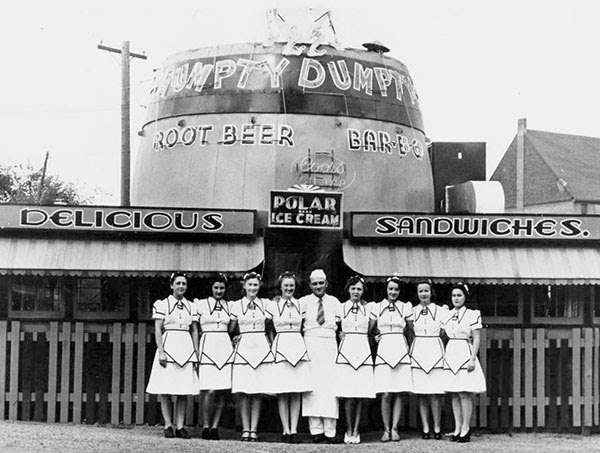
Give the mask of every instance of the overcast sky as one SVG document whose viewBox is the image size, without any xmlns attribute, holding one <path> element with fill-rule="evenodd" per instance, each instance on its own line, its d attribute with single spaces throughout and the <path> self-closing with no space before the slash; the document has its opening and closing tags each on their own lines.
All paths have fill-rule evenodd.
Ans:
<svg viewBox="0 0 600 453">
<path fill-rule="evenodd" d="M 418 93 L 427 136 L 433 141 L 487 141 L 488 175 L 493 171 L 516 132 L 518 118 L 526 117 L 530 129 L 600 137 L 600 4 L 592 0 L 546 1 L 425 0 L 421 1 L 314 1 L 279 1 L 284 6 L 330 8 L 339 40 L 347 47 L 360 48 L 362 43 L 378 39 L 391 49 L 390 56 L 407 64 Z M 86 194 L 97 188 L 104 194 L 97 199 L 98 203 L 119 204 L 121 56 L 97 50 L 98 43 L 118 48 L 125 39 L 131 41 L 131 52 L 147 53 L 148 59 L 131 61 L 132 111 L 132 160 L 136 157 L 138 131 L 144 119 L 153 69 L 158 68 L 167 56 L 183 50 L 234 42 L 263 41 L 267 34 L 265 12 L 278 2 L 218 1 L 219 9 L 205 8 L 206 1 L 54 1 L 0 1 L 0 135 L 0 164 L 29 163 L 41 168 L 46 150 L 50 152 L 49 173 L 57 173 L 83 187 Z"/>
</svg>

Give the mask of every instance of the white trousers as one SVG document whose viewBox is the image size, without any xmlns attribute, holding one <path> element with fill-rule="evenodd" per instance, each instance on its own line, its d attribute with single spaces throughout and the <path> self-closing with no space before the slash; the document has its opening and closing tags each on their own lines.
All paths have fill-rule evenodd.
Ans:
<svg viewBox="0 0 600 453">
<path fill-rule="evenodd" d="M 319 417 L 308 417 L 309 428 L 311 435 L 316 435 L 323 434 L 328 437 L 334 437 L 336 434 L 336 424 L 337 420 L 335 418 Z"/>
</svg>

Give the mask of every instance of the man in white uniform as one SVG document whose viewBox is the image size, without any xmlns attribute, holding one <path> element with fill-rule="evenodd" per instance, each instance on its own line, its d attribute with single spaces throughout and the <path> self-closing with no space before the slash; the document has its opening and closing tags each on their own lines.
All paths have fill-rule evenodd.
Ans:
<svg viewBox="0 0 600 453">
<path fill-rule="evenodd" d="M 325 272 L 318 268 L 310 274 L 310 286 L 312 294 L 300 298 L 300 305 L 305 313 L 304 336 L 307 349 L 311 362 L 311 368 L 313 391 L 303 394 L 303 404 L 302 415 L 309 417 L 309 427 L 313 442 L 318 443 L 323 442 L 336 443 L 336 424 L 338 416 L 338 400 L 335 394 L 335 362 L 337 353 L 336 332 L 336 314 L 337 308 L 340 303 L 336 297 L 326 294 L 327 280 Z"/>
</svg>

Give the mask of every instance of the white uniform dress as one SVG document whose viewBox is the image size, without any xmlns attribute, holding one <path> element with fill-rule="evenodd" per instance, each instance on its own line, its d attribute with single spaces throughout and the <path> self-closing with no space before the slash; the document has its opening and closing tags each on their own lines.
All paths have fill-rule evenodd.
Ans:
<svg viewBox="0 0 600 453">
<path fill-rule="evenodd" d="M 338 306 L 337 320 L 341 323 L 341 327 L 344 337 L 340 343 L 336 360 L 336 393 L 337 397 L 358 398 L 375 398 L 373 362 L 367 334 L 372 310 L 374 303 L 368 303 L 364 305 L 348 301 Z"/>
<path fill-rule="evenodd" d="M 472 350 L 472 331 L 482 329 L 482 324 L 480 311 L 468 309 L 463 306 L 459 310 L 453 309 L 442 326 L 449 338 L 446 348 L 445 354 L 444 387 L 447 392 L 461 392 L 482 393 L 486 391 L 486 384 L 484 375 L 477 357 L 475 361 L 475 369 L 469 373 L 467 369 Z"/>
<path fill-rule="evenodd" d="M 373 305 L 372 318 L 377 321 L 378 330 L 381 337 L 378 345 L 374 371 L 375 385 L 375 392 L 380 393 L 386 392 L 393 393 L 412 391 L 412 379 L 411 360 L 404 331 L 407 321 L 413 321 L 413 308 L 411 303 L 398 301 L 391 303 L 386 299 Z"/>
<path fill-rule="evenodd" d="M 414 325 L 415 338 L 411 346 L 410 351 L 412 366 L 413 393 L 420 394 L 441 394 L 445 393 L 444 384 L 444 349 L 440 334 L 441 322 L 445 320 L 448 310 L 432 303 L 426 306 L 419 304 L 413 307 Z"/>
<path fill-rule="evenodd" d="M 200 329 L 199 356 L 199 390 L 215 390 L 230 389 L 234 349 L 228 331 L 229 322 L 231 318 L 227 301 L 222 300 L 218 302 L 215 298 L 210 297 L 202 300 L 194 299 L 198 314 Z"/>
<path fill-rule="evenodd" d="M 197 315 L 194 304 L 184 298 L 179 303 L 172 295 L 165 299 L 156 301 L 153 306 L 153 320 L 162 319 L 162 344 L 166 357 L 166 367 L 160 366 L 157 349 L 154 359 L 149 380 L 146 391 L 151 394 L 192 395 L 198 393 L 198 377 L 193 366 L 198 360 L 190 331 L 191 323 L 197 321 Z"/>
<path fill-rule="evenodd" d="M 241 338 L 235 349 L 232 376 L 232 393 L 258 394 L 270 393 L 273 387 L 272 366 L 274 359 L 265 331 L 265 307 L 267 300 L 256 298 L 253 305 L 245 296 L 243 299 L 230 303 L 230 314 L 233 320 L 237 320 Z"/>
<path fill-rule="evenodd" d="M 271 393 L 279 394 L 284 393 L 299 393 L 312 391 L 309 358 L 305 343 L 301 333 L 302 321 L 305 315 L 301 310 L 298 300 L 294 299 L 288 301 L 282 298 L 278 301 L 271 301 L 266 304 L 266 317 L 272 320 L 276 333 L 271 349 L 275 359 L 275 363 L 272 368 L 274 378 Z"/>
</svg>

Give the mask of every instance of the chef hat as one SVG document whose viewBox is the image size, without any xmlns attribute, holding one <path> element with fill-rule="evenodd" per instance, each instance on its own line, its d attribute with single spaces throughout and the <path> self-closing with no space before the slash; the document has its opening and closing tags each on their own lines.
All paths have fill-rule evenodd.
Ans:
<svg viewBox="0 0 600 453">
<path fill-rule="evenodd" d="M 310 281 L 317 280 L 326 280 L 327 278 L 325 272 L 321 269 L 316 269 L 312 271 L 310 275 Z"/>
</svg>

